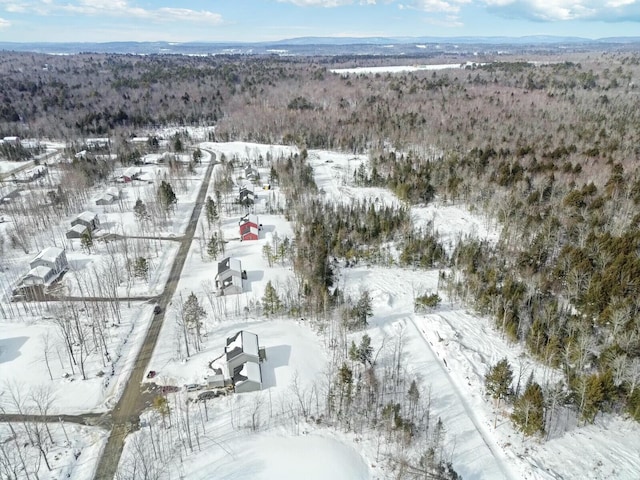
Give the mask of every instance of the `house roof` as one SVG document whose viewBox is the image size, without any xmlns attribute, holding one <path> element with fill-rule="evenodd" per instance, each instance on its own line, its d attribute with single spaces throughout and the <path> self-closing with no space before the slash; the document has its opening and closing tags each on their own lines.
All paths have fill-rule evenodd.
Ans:
<svg viewBox="0 0 640 480">
<path fill-rule="evenodd" d="M 227 338 L 227 345 L 225 349 L 227 360 L 229 360 L 244 352 L 245 353 L 257 357 L 259 353 L 258 340 L 258 336 L 253 333 L 241 330 L 232 337 Z"/>
<path fill-rule="evenodd" d="M 241 273 L 242 269 L 240 260 L 235 258 L 227 257 L 218 263 L 218 275 L 220 275 L 228 270 L 236 271 L 239 275 Z"/>
<path fill-rule="evenodd" d="M 65 251 L 61 248 L 57 247 L 47 247 L 38 254 L 31 262 L 41 259 L 45 261 L 51 262 L 55 263 L 56 259 Z"/>
<path fill-rule="evenodd" d="M 103 193 L 101 196 L 96 199 L 96 203 L 102 200 L 109 203 L 112 203 L 117 197 L 109 193 Z"/>
<path fill-rule="evenodd" d="M 88 229 L 85 225 L 81 224 L 77 224 L 73 226 L 72 226 L 69 231 L 71 232 L 72 231 L 77 233 L 81 235 L 85 233 Z"/>
<path fill-rule="evenodd" d="M 117 199 L 120 196 L 121 192 L 119 188 L 115 187 L 110 187 L 106 189 L 105 193 L 112 196 Z"/>
<path fill-rule="evenodd" d="M 254 382 L 261 384 L 262 382 L 260 366 L 257 362 L 251 361 L 246 361 L 237 372 L 234 369 L 234 383 L 238 385 L 246 381 Z"/>
<path fill-rule="evenodd" d="M 76 217 L 77 220 L 81 220 L 87 222 L 92 222 L 97 218 L 97 214 L 89 211 L 85 211 L 81 213 Z"/>
<path fill-rule="evenodd" d="M 257 227 L 259 225 L 258 220 L 258 216 L 254 214 L 247 214 L 240 218 L 239 225 L 241 226 L 248 223 L 249 224 L 253 224 Z"/>
<path fill-rule="evenodd" d="M 53 270 L 51 267 L 43 266 L 38 266 L 34 268 L 33 268 L 29 271 L 25 277 L 25 278 L 30 277 L 34 277 L 39 278 L 44 280 Z"/>
<path fill-rule="evenodd" d="M 259 229 L 256 227 L 250 224 L 245 224 L 240 226 L 240 232 L 241 236 L 244 236 L 248 234 L 255 234 L 258 238 L 259 234 Z"/>
</svg>

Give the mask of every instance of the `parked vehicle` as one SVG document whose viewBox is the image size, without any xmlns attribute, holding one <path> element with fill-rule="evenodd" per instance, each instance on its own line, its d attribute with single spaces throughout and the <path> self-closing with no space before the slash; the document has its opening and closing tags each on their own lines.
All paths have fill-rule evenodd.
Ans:
<svg viewBox="0 0 640 480">
<path fill-rule="evenodd" d="M 166 385 L 161 387 L 161 393 L 163 394 L 174 393 L 180 390 L 179 387 L 170 385 Z"/>
<path fill-rule="evenodd" d="M 203 388 L 202 385 L 196 384 L 188 384 L 186 385 L 185 386 L 185 390 L 188 392 L 192 392 L 197 391 Z"/>
<path fill-rule="evenodd" d="M 157 373 L 156 371 L 152 370 L 150 370 L 147 375 L 147 378 L 150 379 L 155 377 Z"/>
<path fill-rule="evenodd" d="M 223 394 L 222 393 L 221 391 L 212 390 L 208 390 L 210 391 L 205 391 L 199 394 L 198 396 L 198 400 L 203 401 L 215 398 Z"/>
<path fill-rule="evenodd" d="M 155 305 L 154 309 L 153 310 L 154 315 L 157 315 L 161 313 L 162 311 L 161 307 L 159 305 Z"/>
</svg>

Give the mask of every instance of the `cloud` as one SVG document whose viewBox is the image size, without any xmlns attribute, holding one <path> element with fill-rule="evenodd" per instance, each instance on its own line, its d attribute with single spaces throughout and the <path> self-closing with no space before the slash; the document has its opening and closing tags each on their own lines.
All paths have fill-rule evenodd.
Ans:
<svg viewBox="0 0 640 480">
<path fill-rule="evenodd" d="M 304 7 L 325 7 L 329 8 L 333 7 L 337 7 L 355 4 L 368 5 L 376 5 L 377 1 L 375 0 L 278 0 L 278 2 L 283 3 L 289 3 L 297 6 Z"/>
<path fill-rule="evenodd" d="M 413 7 L 419 10 L 431 13 L 442 13 L 455 14 L 460 11 L 461 5 L 470 3 L 472 0 L 415 0 L 413 3 Z"/>
<path fill-rule="evenodd" d="M 11 26 L 11 22 L 8 21 L 8 20 L 1 18 L 0 19 L 0 29 L 2 29 L 7 28 Z"/>
<path fill-rule="evenodd" d="M 482 0 L 487 7 L 489 11 L 509 18 L 521 18 L 539 21 L 560 21 L 583 20 L 616 21 L 640 21 L 640 0 Z"/>
<path fill-rule="evenodd" d="M 220 14 L 208 11 L 199 11 L 183 8 L 164 7 L 155 9 L 149 9 L 137 6 L 126 0 L 79 0 L 63 3 L 53 0 L 29 0 L 18 3 L 4 0 L 0 0 L 0 8 L 10 13 L 30 13 L 45 16 L 51 15 L 70 14 L 85 16 L 113 17 L 143 19 L 159 23 L 174 22 L 183 22 L 216 25 L 222 24 L 223 20 Z"/>
</svg>

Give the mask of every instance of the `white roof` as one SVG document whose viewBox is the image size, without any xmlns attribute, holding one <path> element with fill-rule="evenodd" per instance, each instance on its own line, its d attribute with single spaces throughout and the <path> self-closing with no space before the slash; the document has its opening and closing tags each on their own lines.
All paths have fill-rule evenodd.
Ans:
<svg viewBox="0 0 640 480">
<path fill-rule="evenodd" d="M 116 187 L 110 187 L 106 189 L 106 194 L 108 194 L 116 198 L 118 198 L 120 195 L 120 189 Z"/>
<path fill-rule="evenodd" d="M 244 352 L 250 355 L 258 356 L 259 352 L 258 341 L 258 336 L 252 332 L 242 331 L 241 335 L 242 339 L 242 347 Z"/>
<path fill-rule="evenodd" d="M 97 213 L 95 213 L 88 211 L 84 211 L 75 218 L 82 220 L 86 222 L 91 222 L 95 219 L 97 218 Z"/>
<path fill-rule="evenodd" d="M 73 231 L 78 233 L 80 234 L 84 234 L 86 230 L 87 232 L 87 228 L 85 225 L 81 224 L 77 224 L 73 226 L 72 226 L 69 231 Z"/>
<path fill-rule="evenodd" d="M 262 383 L 261 380 L 261 376 L 260 367 L 258 363 L 250 361 L 247 361 L 243 366 L 239 374 L 248 378 L 246 381 L 250 381 L 258 383 Z M 241 381 L 237 383 L 242 383 Z"/>
<path fill-rule="evenodd" d="M 111 203 L 112 202 L 117 198 L 116 196 L 110 193 L 103 193 L 101 196 L 96 199 L 96 203 L 101 200 L 104 200 Z"/>
<path fill-rule="evenodd" d="M 51 262 L 55 262 L 56 260 L 64 251 L 62 248 L 56 247 L 47 247 L 38 254 L 33 260 L 34 261 L 40 259 Z"/>
<path fill-rule="evenodd" d="M 29 271 L 27 275 L 27 277 L 35 277 L 43 279 L 53 270 L 51 267 L 43 266 L 37 266 Z"/>
<path fill-rule="evenodd" d="M 241 225 L 245 223 L 254 223 L 256 226 L 259 225 L 258 220 L 258 216 L 254 214 L 250 214 L 241 218 L 240 223 Z"/>
<path fill-rule="evenodd" d="M 237 272 L 241 272 L 241 262 L 239 259 L 235 258 L 230 258 L 229 261 L 229 266 L 230 270 L 233 270 Z"/>
</svg>

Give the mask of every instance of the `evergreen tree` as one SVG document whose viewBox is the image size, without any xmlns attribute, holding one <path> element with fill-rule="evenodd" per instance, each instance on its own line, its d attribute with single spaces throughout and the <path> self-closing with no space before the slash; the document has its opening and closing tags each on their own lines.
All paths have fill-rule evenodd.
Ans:
<svg viewBox="0 0 640 480">
<path fill-rule="evenodd" d="M 212 259 L 216 258 L 219 252 L 219 242 L 216 234 L 214 233 L 210 238 L 209 242 L 207 244 L 207 253 Z"/>
<path fill-rule="evenodd" d="M 172 188 L 171 184 L 163 180 L 158 190 L 158 199 L 163 208 L 166 212 L 173 210 L 173 209 L 177 203 L 177 198 Z"/>
<path fill-rule="evenodd" d="M 372 365 L 372 360 L 373 348 L 371 345 L 371 339 L 368 334 L 364 334 L 358 347 L 358 360 L 366 367 L 367 364 Z"/>
<path fill-rule="evenodd" d="M 198 146 L 194 151 L 192 155 L 193 161 L 196 163 L 201 164 L 201 160 L 203 155 L 201 150 Z"/>
<path fill-rule="evenodd" d="M 213 199 L 209 195 L 206 200 L 205 206 L 206 216 L 209 227 L 211 227 L 211 224 L 219 218 L 217 206 Z"/>
<path fill-rule="evenodd" d="M 148 275 L 149 267 L 147 259 L 143 257 L 138 257 L 135 261 L 133 267 L 133 272 L 135 277 L 147 279 Z"/>
<path fill-rule="evenodd" d="M 535 382 L 530 378 L 523 394 L 514 403 L 514 409 L 511 418 L 514 424 L 524 435 L 529 436 L 539 433 L 544 433 L 544 397 L 542 389 L 539 384 Z"/>
<path fill-rule="evenodd" d="M 490 368 L 485 377 L 485 384 L 487 391 L 493 398 L 497 400 L 499 406 L 500 400 L 508 396 L 513 378 L 513 371 L 506 358 L 502 358 L 497 364 Z"/>
<path fill-rule="evenodd" d="M 142 200 L 141 199 L 137 199 L 133 209 L 134 211 L 135 216 L 138 221 L 142 221 L 147 219 L 148 218 L 148 214 L 146 206 Z"/>
<path fill-rule="evenodd" d="M 356 320 L 356 327 L 362 328 L 366 328 L 368 324 L 368 318 L 372 316 L 373 312 L 372 307 L 372 302 L 369 291 L 365 288 L 361 293 L 354 310 L 354 316 Z"/>
<path fill-rule="evenodd" d="M 270 281 L 268 281 L 265 290 L 262 300 L 263 311 L 266 315 L 270 315 L 279 313 L 282 309 L 282 305 L 280 300 L 275 289 Z"/>
<path fill-rule="evenodd" d="M 93 245 L 93 241 L 91 233 L 88 229 L 82 234 L 81 239 L 81 247 L 89 252 L 90 252 L 91 248 Z"/>
</svg>

